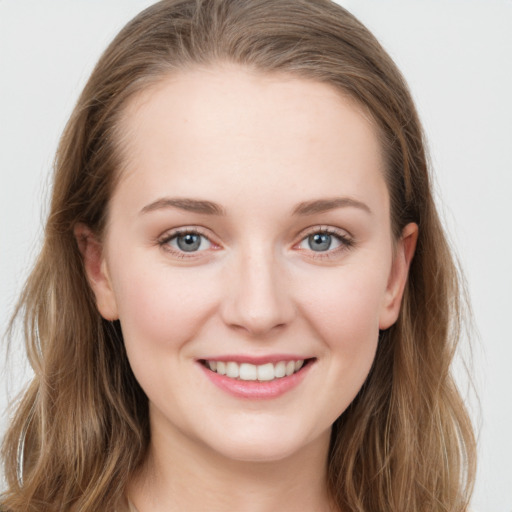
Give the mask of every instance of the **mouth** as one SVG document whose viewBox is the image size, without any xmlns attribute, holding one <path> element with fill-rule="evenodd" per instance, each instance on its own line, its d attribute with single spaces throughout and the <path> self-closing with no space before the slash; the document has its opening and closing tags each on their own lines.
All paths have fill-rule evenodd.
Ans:
<svg viewBox="0 0 512 512">
<path fill-rule="evenodd" d="M 284 360 L 273 362 L 267 362 L 263 364 L 253 364 L 245 362 L 240 363 L 235 361 L 199 360 L 199 362 L 208 370 L 219 375 L 235 380 L 240 381 L 269 382 L 286 378 L 301 372 L 305 367 L 313 363 L 315 358 L 304 359 Z"/>
</svg>

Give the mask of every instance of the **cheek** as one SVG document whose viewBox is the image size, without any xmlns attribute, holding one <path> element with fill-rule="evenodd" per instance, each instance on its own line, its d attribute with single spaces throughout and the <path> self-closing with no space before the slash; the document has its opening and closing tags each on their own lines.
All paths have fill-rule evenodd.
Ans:
<svg viewBox="0 0 512 512">
<path fill-rule="evenodd" d="M 149 268 L 142 268 L 135 259 L 123 268 L 118 268 L 119 279 L 114 279 L 114 287 L 123 334 L 128 351 L 140 348 L 153 351 L 164 350 L 169 348 L 178 349 L 184 343 L 192 338 L 206 316 L 213 310 L 215 301 L 215 291 L 211 284 L 212 280 L 202 275 L 201 270 L 177 269 L 162 265 L 153 265 Z M 123 276 L 129 276 L 128 280 Z"/>
<path fill-rule="evenodd" d="M 322 342 L 321 360 L 329 362 L 322 369 L 324 384 L 324 394 L 317 397 L 318 407 L 327 414 L 327 420 L 331 423 L 342 414 L 354 399 L 367 378 L 375 358 L 379 337 L 379 314 L 386 283 L 381 272 L 359 271 L 347 269 L 337 269 L 336 275 L 331 274 L 322 279 L 317 276 L 314 287 L 309 287 L 309 300 L 302 302 L 302 311 L 317 338 Z"/>
<path fill-rule="evenodd" d="M 378 332 L 379 317 L 386 287 L 386 280 L 381 272 L 375 272 L 368 268 L 362 269 L 340 268 L 322 277 L 316 276 L 315 285 L 302 290 L 303 301 L 302 301 L 305 313 L 316 326 L 331 338 L 339 335 L 345 337 L 345 333 L 350 333 L 358 340 L 357 333 L 362 335 L 369 332 Z"/>
<path fill-rule="evenodd" d="M 379 265 L 359 267 L 355 266 L 329 270 L 324 276 L 316 275 L 315 285 L 302 289 L 302 297 L 309 296 L 302 303 L 302 312 L 314 330 L 315 335 L 322 341 L 324 352 L 332 363 L 328 369 L 330 381 L 336 383 L 333 387 L 333 400 L 340 403 L 340 410 L 344 409 L 352 400 L 367 377 L 374 359 L 379 337 L 379 318 L 387 281 L 387 274 Z"/>
</svg>

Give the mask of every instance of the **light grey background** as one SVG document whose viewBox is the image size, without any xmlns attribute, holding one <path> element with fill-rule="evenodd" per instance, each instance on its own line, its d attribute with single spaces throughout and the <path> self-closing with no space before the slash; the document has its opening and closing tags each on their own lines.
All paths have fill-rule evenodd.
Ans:
<svg viewBox="0 0 512 512">
<path fill-rule="evenodd" d="M 479 338 L 473 341 L 473 376 L 482 405 L 479 414 L 475 398 L 468 398 L 475 422 L 480 425 L 480 463 L 473 508 L 479 512 L 512 512 L 512 335 L 508 323 L 512 316 L 512 85 L 512 0 L 340 0 L 375 33 L 402 69 L 411 86 L 430 141 L 432 159 L 437 176 L 439 204 L 468 281 Z M 149 0 L 0 0 L 0 330 L 4 331 L 18 291 L 39 248 L 43 218 L 47 208 L 49 173 L 60 132 L 97 58 L 115 33 L 137 12 L 153 2 Z M 6 411 L 7 403 L 21 388 L 31 373 L 24 368 L 21 347 L 0 376 L 0 412 Z M 460 386 L 466 390 L 467 382 L 458 363 Z M 0 433 L 4 431 L 8 416 L 6 412 L 0 418 Z"/>
</svg>

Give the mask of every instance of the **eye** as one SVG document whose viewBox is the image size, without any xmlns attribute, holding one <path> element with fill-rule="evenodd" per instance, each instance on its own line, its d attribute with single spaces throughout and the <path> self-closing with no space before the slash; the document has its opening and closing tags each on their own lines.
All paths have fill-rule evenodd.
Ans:
<svg viewBox="0 0 512 512">
<path fill-rule="evenodd" d="M 352 245 L 352 241 L 346 236 L 340 233 L 329 231 L 331 230 L 322 229 L 313 232 L 301 240 L 302 241 L 298 244 L 298 248 L 315 252 L 320 253 L 332 252 L 345 247 L 349 247 Z"/>
<path fill-rule="evenodd" d="M 160 241 L 160 245 L 164 246 L 178 253 L 190 253 L 203 251 L 212 247 L 212 242 L 207 237 L 196 231 L 188 231 L 186 232 L 180 232 L 174 233 Z"/>
<path fill-rule="evenodd" d="M 340 245 L 340 242 L 334 238 L 331 234 L 319 232 L 308 236 L 301 244 L 301 248 L 304 248 L 303 245 L 307 245 L 307 248 L 312 250 L 316 252 L 320 252 L 327 251 L 336 247 Z"/>
</svg>

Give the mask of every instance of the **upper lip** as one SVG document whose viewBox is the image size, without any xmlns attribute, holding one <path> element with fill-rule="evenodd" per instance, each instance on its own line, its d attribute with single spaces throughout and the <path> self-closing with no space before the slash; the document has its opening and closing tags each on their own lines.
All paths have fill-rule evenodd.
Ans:
<svg viewBox="0 0 512 512">
<path fill-rule="evenodd" d="M 219 355 L 200 358 L 199 361 L 215 361 L 228 362 L 247 363 L 255 365 L 260 365 L 268 363 L 277 363 L 283 361 L 294 361 L 312 359 L 311 357 L 291 354 L 276 354 L 260 355 L 256 356 L 239 354 L 233 354 L 229 355 Z"/>
</svg>

